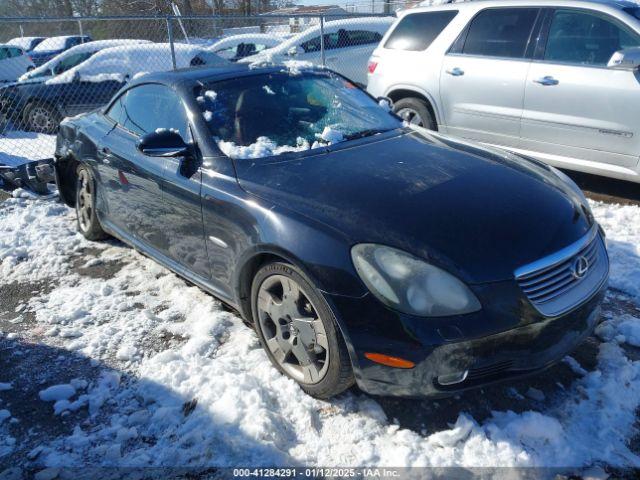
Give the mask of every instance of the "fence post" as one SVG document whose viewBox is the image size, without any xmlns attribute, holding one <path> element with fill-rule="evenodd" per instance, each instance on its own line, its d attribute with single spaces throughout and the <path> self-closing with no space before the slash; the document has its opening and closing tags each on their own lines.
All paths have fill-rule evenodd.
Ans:
<svg viewBox="0 0 640 480">
<path fill-rule="evenodd" d="M 325 57 L 324 33 L 324 16 L 320 16 L 320 33 L 321 33 L 320 37 L 321 59 L 321 63 L 323 67 L 326 66 Z"/>
<path fill-rule="evenodd" d="M 84 43 L 83 36 L 84 36 L 83 29 L 82 21 L 80 20 L 77 21 L 79 30 L 79 34 L 81 38 L 81 43 Z"/>
<path fill-rule="evenodd" d="M 174 45 L 173 30 L 172 20 L 170 16 L 169 15 L 166 19 L 168 35 L 168 40 L 170 44 L 170 46 L 172 61 L 173 70 L 176 70 L 177 66 L 176 61 L 175 49 Z"/>
</svg>

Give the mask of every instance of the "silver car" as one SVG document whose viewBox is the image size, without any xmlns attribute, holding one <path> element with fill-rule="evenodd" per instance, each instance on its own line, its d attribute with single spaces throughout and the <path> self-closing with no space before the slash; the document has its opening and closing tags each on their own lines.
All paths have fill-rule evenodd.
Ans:
<svg viewBox="0 0 640 480">
<path fill-rule="evenodd" d="M 434 7 L 420 7 L 402 12 L 372 55 L 368 67 L 368 92 L 377 97 L 385 96 L 393 99 L 395 111 L 411 123 L 500 147 L 533 157 L 555 166 L 640 182 L 640 124 L 636 111 L 640 103 L 640 5 L 622 1 L 505 0 L 456 3 Z"/>
</svg>

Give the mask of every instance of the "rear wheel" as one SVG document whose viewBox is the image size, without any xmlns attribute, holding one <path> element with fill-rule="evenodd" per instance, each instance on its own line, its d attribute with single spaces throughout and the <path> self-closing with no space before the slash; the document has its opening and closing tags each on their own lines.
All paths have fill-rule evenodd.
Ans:
<svg viewBox="0 0 640 480">
<path fill-rule="evenodd" d="M 53 107 L 47 104 L 41 104 L 33 103 L 27 107 L 24 116 L 25 122 L 30 130 L 40 133 L 52 134 L 56 132 L 58 128 L 60 120 L 60 117 Z"/>
<path fill-rule="evenodd" d="M 80 165 L 77 170 L 76 193 L 76 200 L 75 204 L 78 229 L 83 236 L 90 240 L 99 240 L 107 238 L 107 235 L 102 228 L 98 219 L 95 207 L 96 201 L 95 182 L 88 167 Z"/>
<path fill-rule="evenodd" d="M 252 289 L 252 307 L 255 329 L 270 360 L 279 371 L 296 381 L 306 393 L 319 398 L 328 398 L 338 394 L 353 384 L 354 378 L 346 346 L 329 306 L 319 293 L 296 267 L 278 261 L 262 267 L 254 278 Z"/>
<path fill-rule="evenodd" d="M 408 98 L 403 98 L 394 103 L 394 112 L 404 120 L 410 124 L 426 128 L 432 130 L 437 130 L 437 126 L 434 117 L 429 108 L 426 102 L 418 98 L 412 97 L 406 97 Z"/>
</svg>

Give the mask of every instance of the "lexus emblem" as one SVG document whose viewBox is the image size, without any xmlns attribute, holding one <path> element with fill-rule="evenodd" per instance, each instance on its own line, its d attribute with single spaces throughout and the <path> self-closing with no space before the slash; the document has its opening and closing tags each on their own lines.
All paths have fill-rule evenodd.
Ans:
<svg viewBox="0 0 640 480">
<path fill-rule="evenodd" d="M 575 278 L 581 278 L 585 276 L 589 268 L 589 263 L 588 259 L 584 256 L 579 256 L 574 262 L 572 268 L 572 273 Z"/>
</svg>

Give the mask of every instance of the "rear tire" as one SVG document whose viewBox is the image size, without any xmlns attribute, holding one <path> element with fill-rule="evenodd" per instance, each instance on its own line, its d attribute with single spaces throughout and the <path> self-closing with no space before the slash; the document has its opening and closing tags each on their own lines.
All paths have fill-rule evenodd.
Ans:
<svg viewBox="0 0 640 480">
<path fill-rule="evenodd" d="M 262 267 L 255 275 L 252 286 L 252 313 L 255 329 L 263 347 L 274 366 L 283 374 L 296 381 L 305 392 L 317 398 L 326 399 L 341 393 L 354 384 L 354 377 L 346 345 L 329 305 L 302 272 L 291 264 L 280 262 L 273 262 Z"/>
<path fill-rule="evenodd" d="M 75 205 L 78 231 L 86 238 L 93 241 L 102 240 L 108 237 L 106 233 L 102 228 L 99 221 L 95 207 L 96 203 L 96 183 L 88 167 L 84 165 L 80 165 L 77 169 L 76 182 L 76 198 Z"/>
<path fill-rule="evenodd" d="M 411 124 L 423 127 L 432 130 L 437 131 L 437 125 L 434 116 L 426 102 L 424 100 L 414 97 L 407 97 L 401 99 L 394 103 L 394 112 L 406 121 Z"/>
</svg>

